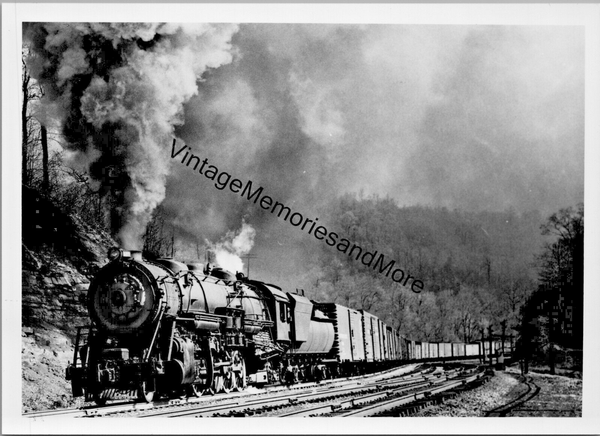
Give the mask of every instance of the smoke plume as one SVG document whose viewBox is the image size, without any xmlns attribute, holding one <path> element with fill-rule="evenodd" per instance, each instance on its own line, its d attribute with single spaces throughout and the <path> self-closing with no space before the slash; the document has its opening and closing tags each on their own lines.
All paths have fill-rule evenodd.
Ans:
<svg viewBox="0 0 600 436">
<path fill-rule="evenodd" d="M 254 228 L 243 221 L 241 228 L 236 232 L 229 232 L 218 243 L 214 244 L 207 243 L 215 254 L 216 261 L 219 266 L 234 273 L 243 271 L 243 262 L 240 256 L 248 253 L 252 248 L 256 232 Z"/>
<path fill-rule="evenodd" d="M 583 200 L 584 175 L 584 30 L 575 26 L 523 26 L 244 24 L 238 26 L 131 24 L 33 25 L 28 30 L 34 53 L 30 61 L 36 77 L 46 85 L 47 101 L 62 118 L 70 147 L 89 159 L 91 173 L 115 199 L 115 227 L 135 236 L 153 205 L 160 201 L 177 237 L 195 247 L 207 240 L 217 241 L 245 218 L 255 231 L 256 270 L 262 278 L 276 282 L 283 276 L 304 272 L 315 259 L 315 241 L 239 195 L 222 191 L 181 164 L 174 167 L 165 188 L 172 134 L 223 171 L 262 187 L 276 200 L 327 225 L 324 210 L 345 191 L 393 198 L 400 206 L 417 204 L 474 211 L 537 211 L 546 214 Z M 241 271 L 240 254 L 233 249 L 223 251 L 239 257 L 230 270 Z M 232 242 L 237 232 L 225 239 Z"/>
<path fill-rule="evenodd" d="M 141 247 L 141 237 L 154 209 L 165 197 L 166 178 L 169 173 L 168 149 L 175 127 L 183 122 L 183 104 L 197 93 L 197 83 L 205 72 L 230 62 L 233 58 L 230 41 L 237 29 L 236 25 L 132 23 L 61 23 L 37 24 L 25 26 L 25 40 L 31 44 L 32 54 L 28 60 L 32 73 L 46 91 L 45 102 L 60 119 L 68 148 L 86 156 L 90 174 L 103 191 L 110 214 L 110 226 L 124 247 L 136 248 Z"/>
<path fill-rule="evenodd" d="M 339 25 L 294 24 L 243 24 L 231 40 L 240 56 L 199 84 L 199 94 L 186 103 L 185 123 L 176 129 L 180 138 L 220 168 L 265 188 L 271 196 L 306 215 L 326 218 L 318 211 L 346 191 L 393 198 L 400 205 L 424 205 L 476 211 L 501 211 L 512 208 L 520 213 L 538 209 L 543 215 L 583 200 L 583 103 L 584 92 L 583 31 L 577 27 L 515 26 Z M 258 255 L 255 269 L 265 276 L 279 270 L 293 273 L 313 261 L 315 244 L 255 205 L 201 183 L 184 168 L 176 168 L 167 188 L 166 208 L 177 215 L 177 228 L 216 241 L 227 229 L 236 228 L 242 216 L 258 230 L 254 250 Z M 182 203 L 178 198 L 182 191 L 195 200 Z"/>
</svg>

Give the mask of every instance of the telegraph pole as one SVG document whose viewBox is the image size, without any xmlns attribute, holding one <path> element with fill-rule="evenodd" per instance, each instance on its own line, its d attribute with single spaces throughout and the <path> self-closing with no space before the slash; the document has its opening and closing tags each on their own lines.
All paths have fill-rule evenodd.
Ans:
<svg viewBox="0 0 600 436">
<path fill-rule="evenodd" d="M 481 338 L 482 354 L 481 361 L 482 359 L 482 364 L 485 364 L 486 357 L 485 348 L 485 328 L 483 327 L 480 328 Z"/>
<path fill-rule="evenodd" d="M 490 367 L 494 366 L 493 365 L 493 331 L 491 323 L 488 328 L 489 340 L 490 347 L 489 351 Z"/>
<path fill-rule="evenodd" d="M 174 224 L 172 227 L 171 245 L 171 258 L 174 259 Z"/>
<path fill-rule="evenodd" d="M 253 254 L 246 254 L 239 257 L 246 260 L 247 266 L 247 272 L 246 277 L 250 278 L 249 277 L 250 263 L 250 259 L 254 259 L 258 258 L 258 256 Z"/>
<path fill-rule="evenodd" d="M 504 346 L 506 329 L 507 325 L 507 321 L 506 320 L 502 320 L 500 324 L 501 324 L 502 332 L 501 336 L 502 346 L 501 350 L 503 355 L 505 351 Z"/>
</svg>

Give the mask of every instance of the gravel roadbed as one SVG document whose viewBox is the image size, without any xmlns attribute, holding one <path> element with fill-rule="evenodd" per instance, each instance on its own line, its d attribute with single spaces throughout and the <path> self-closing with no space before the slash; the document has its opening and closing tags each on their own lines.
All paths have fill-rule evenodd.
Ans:
<svg viewBox="0 0 600 436">
<path fill-rule="evenodd" d="M 447 399 L 444 403 L 427 407 L 410 416 L 413 417 L 430 417 L 434 416 L 451 417 L 483 417 L 487 411 L 504 404 L 519 395 L 518 389 L 521 384 L 511 375 L 501 372 L 496 372 L 496 374 L 486 383 L 472 390 L 465 392 L 454 398 Z"/>
<path fill-rule="evenodd" d="M 429 406 L 412 415 L 416 417 L 430 417 L 434 416 L 449 417 L 483 417 L 489 411 L 512 401 L 527 391 L 526 385 L 520 382 L 520 371 L 508 367 L 507 371 L 497 371 L 491 379 L 485 384 L 447 400 L 443 404 Z M 535 384 L 541 388 L 539 394 L 507 415 L 513 417 L 556 417 L 582 416 L 582 383 L 581 379 L 555 375 L 548 375 L 531 372 L 527 375 L 532 377 Z"/>
<path fill-rule="evenodd" d="M 534 382 L 540 389 L 539 393 L 529 401 L 511 412 L 508 416 L 515 417 L 582 417 L 582 380 L 577 378 L 531 372 L 528 375 L 532 377 Z M 509 369 L 511 375 L 516 377 L 520 374 L 513 369 Z"/>
</svg>

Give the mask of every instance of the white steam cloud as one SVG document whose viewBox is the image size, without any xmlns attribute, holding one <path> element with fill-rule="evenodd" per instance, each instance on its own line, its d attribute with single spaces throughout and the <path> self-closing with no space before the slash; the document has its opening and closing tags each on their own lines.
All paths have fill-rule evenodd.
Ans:
<svg viewBox="0 0 600 436">
<path fill-rule="evenodd" d="M 215 254 L 216 261 L 219 266 L 234 273 L 243 271 L 243 262 L 240 256 L 246 254 L 252 249 L 256 232 L 254 228 L 243 221 L 241 229 L 236 232 L 228 232 L 224 238 L 219 242 L 215 244 L 211 244 L 211 249 Z"/>
</svg>

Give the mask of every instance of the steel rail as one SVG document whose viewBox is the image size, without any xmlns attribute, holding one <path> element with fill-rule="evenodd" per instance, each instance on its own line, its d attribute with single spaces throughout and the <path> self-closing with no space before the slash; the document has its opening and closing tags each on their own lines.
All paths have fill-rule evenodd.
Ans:
<svg viewBox="0 0 600 436">
<path fill-rule="evenodd" d="M 511 401 L 503 405 L 497 407 L 485 413 L 485 417 L 506 417 L 508 413 L 512 412 L 512 411 L 528 402 L 538 395 L 541 389 L 533 380 L 533 377 L 529 376 L 523 378 L 523 382 L 527 387 L 527 391 L 522 394 L 518 397 Z"/>
<path fill-rule="evenodd" d="M 397 380 L 398 376 L 408 379 L 427 375 L 433 368 L 424 367 L 417 372 L 411 372 L 420 368 L 423 364 L 411 364 L 382 371 L 377 373 L 324 380 L 319 383 L 311 382 L 288 386 L 271 386 L 252 392 L 245 391 L 236 393 L 224 394 L 218 394 L 213 396 L 191 397 L 184 399 L 168 399 L 158 400 L 151 403 L 122 401 L 99 406 L 86 406 L 78 408 L 48 410 L 22 413 L 23 417 L 34 419 L 39 418 L 68 417 L 97 417 L 116 414 L 146 411 L 154 409 L 159 410 L 176 407 L 182 407 L 196 403 L 200 404 L 210 401 L 228 401 L 242 397 L 264 396 L 277 392 L 282 392 L 288 398 L 290 391 L 299 392 L 313 390 L 322 391 L 341 388 L 345 386 L 358 386 L 365 384 L 379 382 L 383 384 L 389 383 L 388 380 Z M 399 371 L 401 375 L 393 375 Z"/>
<path fill-rule="evenodd" d="M 409 385 L 407 386 L 389 391 L 380 392 L 369 394 L 356 398 L 345 400 L 335 404 L 323 405 L 303 410 L 295 411 L 280 415 L 277 416 L 281 417 L 293 417 L 312 416 L 318 414 L 330 413 L 368 403 L 382 399 L 384 399 L 399 392 L 427 387 L 431 386 L 431 382 L 427 381 Z"/>
<path fill-rule="evenodd" d="M 451 380 L 447 380 L 443 382 L 442 386 L 434 389 L 423 389 L 421 392 L 413 393 L 400 397 L 368 406 L 356 410 L 352 410 L 336 416 L 345 417 L 360 417 L 371 416 L 394 409 L 401 406 L 420 400 L 445 391 L 453 389 L 459 386 L 467 384 L 480 378 L 484 374 L 483 370 L 473 375 L 468 376 L 455 381 Z"/>
<path fill-rule="evenodd" d="M 164 416 L 175 417 L 192 416 L 197 417 L 214 415 L 216 413 L 232 413 L 238 410 L 242 413 L 247 413 L 270 407 L 277 407 L 297 404 L 300 402 L 305 402 L 321 398 L 338 397 L 353 392 L 381 388 L 383 385 L 393 383 L 406 389 L 406 385 L 414 385 L 418 380 L 409 380 L 416 375 L 412 374 L 409 375 L 399 376 L 394 380 L 388 380 L 383 382 L 376 380 L 362 384 L 354 382 L 349 387 L 347 383 L 343 385 L 315 388 L 310 392 L 290 394 L 288 391 L 281 395 L 247 401 L 239 401 L 216 405 L 179 411 L 166 411 L 144 415 L 143 417 L 149 417 Z M 430 377 L 422 374 L 421 379 L 430 384 Z"/>
<path fill-rule="evenodd" d="M 25 418 L 30 418 L 34 419 L 39 418 L 54 417 L 59 416 L 63 417 L 67 416 L 71 416 L 75 417 L 79 415 L 83 415 L 84 411 L 80 408 L 68 408 L 70 409 L 48 410 L 24 413 L 21 415 Z"/>
<path fill-rule="evenodd" d="M 397 395 L 404 391 L 417 389 L 430 386 L 441 383 L 455 376 L 460 371 L 456 370 L 451 370 L 445 373 L 442 373 L 422 376 L 423 381 L 419 383 L 409 380 L 400 381 L 378 384 L 377 387 L 386 387 L 391 390 L 369 394 L 360 397 L 342 401 L 335 404 L 322 405 L 310 408 L 279 415 L 281 417 L 293 417 L 312 416 L 320 414 L 330 413 L 368 403 L 389 397 L 393 395 Z"/>
</svg>

